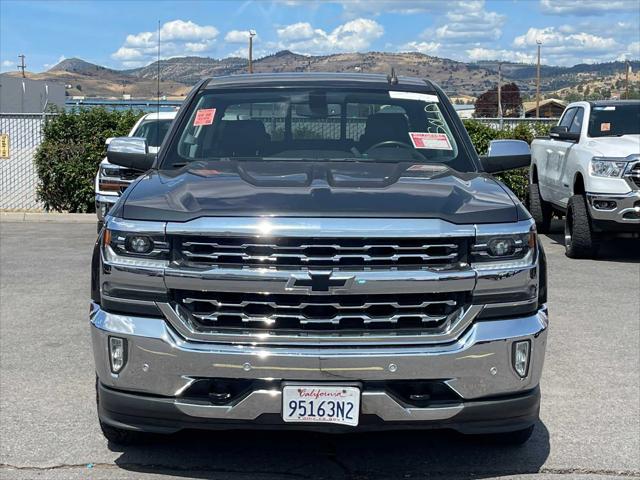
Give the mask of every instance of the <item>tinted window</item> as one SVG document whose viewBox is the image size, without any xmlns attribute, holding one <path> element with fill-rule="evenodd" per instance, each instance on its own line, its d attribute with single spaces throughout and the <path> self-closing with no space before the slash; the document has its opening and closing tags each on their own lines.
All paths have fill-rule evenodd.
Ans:
<svg viewBox="0 0 640 480">
<path fill-rule="evenodd" d="M 640 134 L 640 102 L 632 104 L 597 106 L 592 107 L 591 113 L 589 121 L 588 133 L 590 137 L 617 136 L 632 134 Z"/>
<path fill-rule="evenodd" d="M 134 137 L 141 137 L 147 139 L 147 146 L 159 147 L 167 133 L 172 122 L 172 120 L 169 119 L 165 120 L 148 120 L 141 123 L 134 133 Z"/>
<path fill-rule="evenodd" d="M 476 171 L 475 163 L 459 147 L 459 143 L 450 126 L 450 119 L 435 94 L 404 94 L 404 92 L 370 91 L 358 89 L 324 89 L 282 88 L 223 92 L 205 90 L 199 93 L 186 111 L 175 140 L 169 147 L 163 160 L 162 168 L 178 168 L 189 162 L 228 159 L 269 161 L 267 160 L 352 161 L 370 160 L 390 162 L 445 163 L 458 171 Z"/>
<path fill-rule="evenodd" d="M 559 126 L 565 126 L 569 128 L 574 117 L 576 112 L 576 108 L 571 108 L 565 112 L 560 122 L 559 121 Z"/>
<path fill-rule="evenodd" d="M 581 133 L 583 122 L 584 113 L 584 109 L 580 107 L 577 109 L 569 130 L 573 133 Z"/>
</svg>

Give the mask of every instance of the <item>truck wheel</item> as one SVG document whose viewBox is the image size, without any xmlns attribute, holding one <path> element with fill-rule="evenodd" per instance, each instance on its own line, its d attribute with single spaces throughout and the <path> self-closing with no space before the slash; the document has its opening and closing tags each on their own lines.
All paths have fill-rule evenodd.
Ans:
<svg viewBox="0 0 640 480">
<path fill-rule="evenodd" d="M 549 233 L 553 210 L 551 204 L 543 200 L 541 196 L 538 184 L 534 183 L 529 185 L 529 210 L 535 222 L 538 233 Z"/>
<path fill-rule="evenodd" d="M 591 223 L 585 199 L 583 195 L 574 195 L 569 199 L 566 216 L 564 232 L 565 240 L 565 252 L 567 257 L 572 258 L 592 258 L 596 255 L 598 248 L 598 237 L 591 227 Z"/>
<path fill-rule="evenodd" d="M 511 446 L 517 446 L 522 445 L 528 441 L 534 430 L 535 425 L 532 425 L 524 429 L 508 432 L 478 435 L 473 435 L 474 440 L 478 440 L 485 444 L 490 443 L 488 444 Z"/>
<path fill-rule="evenodd" d="M 100 427 L 104 437 L 110 442 L 122 446 L 141 444 L 145 443 L 149 438 L 147 434 L 141 432 L 122 429 L 108 425 L 100 421 Z"/>
<path fill-rule="evenodd" d="M 115 444 L 124 446 L 144 443 L 148 440 L 150 435 L 142 432 L 127 430 L 118 428 L 108 425 L 100 420 L 99 424 L 104 437 L 110 442 Z M 96 381 L 95 385 L 96 389 L 96 403 L 98 406 L 100 401 L 98 385 L 99 380 L 96 374 Z"/>
</svg>

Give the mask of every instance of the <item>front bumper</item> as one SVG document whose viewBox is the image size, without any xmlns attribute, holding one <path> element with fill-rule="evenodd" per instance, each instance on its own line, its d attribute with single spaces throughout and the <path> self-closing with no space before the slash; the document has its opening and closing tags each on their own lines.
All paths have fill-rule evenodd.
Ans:
<svg viewBox="0 0 640 480">
<path fill-rule="evenodd" d="M 525 317 L 476 322 L 456 342 L 443 345 L 386 347 L 274 347 L 185 341 L 161 318 L 140 317 L 108 313 L 94 304 L 91 313 L 93 346 L 100 393 L 100 416 L 103 421 L 118 427 L 151 431 L 174 431 L 184 428 L 225 428 L 250 423 L 251 427 L 280 425 L 281 400 L 279 387 L 282 381 L 362 385 L 362 426 L 394 426 L 449 427 L 465 432 L 506 431 L 524 428 L 536 421 L 539 404 L 538 389 L 546 347 L 547 319 L 546 309 Z M 254 390 L 227 405 L 188 400 L 180 395 L 196 381 L 203 378 L 257 379 L 271 383 L 273 387 Z M 457 396 L 457 401 L 417 407 L 406 403 L 383 389 L 374 388 L 380 381 L 442 380 Z M 112 335 L 127 339 L 127 364 L 117 375 L 111 374 L 107 338 Z M 527 377 L 519 378 L 512 366 L 513 342 L 528 339 L 531 343 L 531 357 Z"/>
<path fill-rule="evenodd" d="M 615 194 L 587 193 L 587 199 L 589 207 L 589 212 L 592 220 L 603 225 L 614 222 L 619 223 L 621 227 L 628 226 L 630 231 L 637 231 L 637 226 L 640 226 L 640 191 L 633 191 L 626 194 Z"/>
</svg>

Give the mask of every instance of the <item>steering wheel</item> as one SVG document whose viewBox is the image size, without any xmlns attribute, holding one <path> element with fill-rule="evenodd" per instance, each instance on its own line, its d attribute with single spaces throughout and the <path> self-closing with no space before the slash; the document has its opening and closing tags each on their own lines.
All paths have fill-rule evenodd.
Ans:
<svg viewBox="0 0 640 480">
<path fill-rule="evenodd" d="M 392 146 L 400 147 L 406 149 L 410 151 L 412 157 L 415 159 L 420 158 L 418 159 L 424 160 L 424 158 L 411 146 L 404 142 L 393 140 L 388 140 L 386 141 L 378 142 L 367 149 L 364 153 L 367 154 L 372 150 L 379 148 L 387 147 Z"/>
</svg>

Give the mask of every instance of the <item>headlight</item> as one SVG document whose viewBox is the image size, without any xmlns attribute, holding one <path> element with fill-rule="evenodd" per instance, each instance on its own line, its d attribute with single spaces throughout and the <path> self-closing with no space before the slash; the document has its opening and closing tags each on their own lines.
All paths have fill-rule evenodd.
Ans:
<svg viewBox="0 0 640 480">
<path fill-rule="evenodd" d="M 109 263 L 131 266 L 150 267 L 163 267 L 168 265 L 170 254 L 169 244 L 162 233 L 150 232 L 129 232 L 120 230 L 116 230 L 108 226 L 103 235 L 103 243 L 105 258 Z"/>
<path fill-rule="evenodd" d="M 612 159 L 607 159 L 600 157 L 592 157 L 590 168 L 592 176 L 603 177 L 620 177 L 626 168 L 627 162 L 622 160 Z"/>
<path fill-rule="evenodd" d="M 98 181 L 98 190 L 103 193 L 112 192 L 119 193 L 128 187 L 129 183 L 120 179 L 120 167 L 111 165 L 102 165 L 99 170 Z"/>
<path fill-rule="evenodd" d="M 99 174 L 102 178 L 102 176 L 111 177 L 119 177 L 120 173 L 120 167 L 111 165 L 102 165 L 101 167 L 100 165 L 100 170 Z"/>
<path fill-rule="evenodd" d="M 491 233 L 483 234 L 481 229 L 471 250 L 470 261 L 473 267 L 477 269 L 514 268 L 527 266 L 531 265 L 535 259 L 536 247 L 537 239 L 535 229 L 531 227 L 527 232 L 517 233 Z"/>
</svg>

